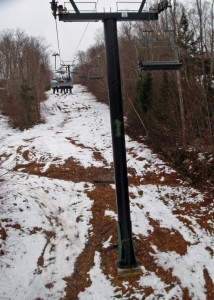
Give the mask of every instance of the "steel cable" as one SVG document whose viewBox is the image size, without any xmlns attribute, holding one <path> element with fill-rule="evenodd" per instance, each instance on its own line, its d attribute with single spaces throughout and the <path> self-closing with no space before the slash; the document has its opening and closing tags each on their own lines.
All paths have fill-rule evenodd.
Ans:
<svg viewBox="0 0 214 300">
<path fill-rule="evenodd" d="M 75 61 L 75 57 L 81 43 L 88 27 L 90 22 L 88 22 L 83 33 L 77 46 L 74 52 L 73 58 L 74 57 L 73 61 Z M 97 5 L 99 2 L 99 0 L 96 1 L 98 2 L 96 2 L 94 10 L 96 9 Z"/>
<path fill-rule="evenodd" d="M 55 18 L 56 29 L 57 37 L 58 49 L 60 61 L 60 66 L 61 64 L 61 57 L 60 50 L 59 39 L 58 28 L 57 24 L 57 20 Z"/>
</svg>

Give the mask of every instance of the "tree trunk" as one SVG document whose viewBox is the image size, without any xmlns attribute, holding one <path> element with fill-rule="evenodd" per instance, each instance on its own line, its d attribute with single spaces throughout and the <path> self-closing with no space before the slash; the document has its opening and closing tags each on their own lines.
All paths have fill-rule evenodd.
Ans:
<svg viewBox="0 0 214 300">
<path fill-rule="evenodd" d="M 180 72 L 179 70 L 176 70 L 177 83 L 178 87 L 179 97 L 180 110 L 181 116 L 182 134 L 182 143 L 183 147 L 186 147 L 187 143 L 187 136 L 186 123 L 185 116 L 184 105 L 184 101 L 183 97 L 181 81 Z"/>
</svg>

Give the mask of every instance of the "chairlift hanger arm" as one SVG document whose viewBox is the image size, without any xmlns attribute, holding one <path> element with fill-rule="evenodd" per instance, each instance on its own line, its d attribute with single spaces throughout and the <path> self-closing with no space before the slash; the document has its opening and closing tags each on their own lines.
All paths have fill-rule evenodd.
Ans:
<svg viewBox="0 0 214 300">
<path fill-rule="evenodd" d="M 138 13 L 142 13 L 142 11 L 144 7 L 146 0 L 143 0 L 139 9 Z"/>
<path fill-rule="evenodd" d="M 69 0 L 76 13 L 79 14 L 80 12 L 75 3 L 73 0 Z"/>
<path fill-rule="evenodd" d="M 158 14 L 165 10 L 169 7 L 170 7 L 170 3 L 169 2 L 171 1 L 167 0 L 161 0 L 161 1 L 154 5 L 155 6 L 150 7 L 149 11 L 151 12 L 158 13 Z"/>
</svg>

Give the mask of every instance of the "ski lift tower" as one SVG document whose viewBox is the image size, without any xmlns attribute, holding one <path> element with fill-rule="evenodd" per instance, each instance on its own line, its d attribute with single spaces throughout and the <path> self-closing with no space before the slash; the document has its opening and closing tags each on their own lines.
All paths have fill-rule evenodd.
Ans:
<svg viewBox="0 0 214 300">
<path fill-rule="evenodd" d="M 55 72 L 56 70 L 56 56 L 59 56 L 59 54 L 55 52 L 51 55 L 55 57 Z"/>
<path fill-rule="evenodd" d="M 127 11 L 107 12 L 98 12 L 93 9 L 90 12 L 85 10 L 81 11 L 78 7 L 78 3 L 72 0 L 69 0 L 73 10 L 69 12 L 68 8 L 60 5 L 54 0 L 52 0 L 51 6 L 55 19 L 58 15 L 59 21 L 68 22 L 94 22 L 103 21 L 104 25 L 105 42 L 106 50 L 107 74 L 111 124 L 114 166 L 118 219 L 118 238 L 119 260 L 117 264 L 119 277 L 133 276 L 141 273 L 141 270 L 136 259 L 132 235 L 129 198 L 125 143 L 122 99 L 120 70 L 118 44 L 117 29 L 117 21 L 142 21 L 157 20 L 159 11 L 145 12 L 143 10 L 146 0 L 140 1 L 139 4 L 139 9 L 136 11 L 131 10 Z M 96 1 L 92 4 L 96 6 Z"/>
</svg>

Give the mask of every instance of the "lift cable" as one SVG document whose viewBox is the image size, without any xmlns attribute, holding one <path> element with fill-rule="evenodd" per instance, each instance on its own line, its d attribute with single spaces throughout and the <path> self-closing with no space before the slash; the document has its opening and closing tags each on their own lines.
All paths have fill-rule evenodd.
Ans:
<svg viewBox="0 0 214 300">
<path fill-rule="evenodd" d="M 56 30 L 57 38 L 58 50 L 60 61 L 60 66 L 62 63 L 60 48 L 59 37 L 59 33 L 57 24 L 56 15 L 56 9 L 57 5 L 54 1 L 55 7 L 53 5 L 54 9 L 54 13 L 53 13 L 55 20 Z M 88 22 L 82 35 L 80 38 L 79 42 L 74 52 L 74 56 L 73 54 L 74 59 L 72 61 L 74 62 L 75 61 L 75 57 L 81 43 L 83 39 L 88 28 L 90 22 Z M 98 3 L 99 3 L 99 0 L 97 0 L 96 5 L 95 3 L 94 11 L 95 9 L 96 8 Z M 97 58 L 97 54 L 92 60 L 92 61 Z M 99 53 L 100 55 L 101 53 L 105 51 L 104 50 Z"/>
<path fill-rule="evenodd" d="M 61 63 L 61 55 L 60 50 L 59 37 L 58 28 L 57 24 L 57 20 L 55 18 L 56 29 L 57 39 L 58 46 L 58 50 L 60 61 L 60 65 Z"/>
<path fill-rule="evenodd" d="M 59 39 L 59 32 L 57 24 L 56 14 L 57 8 L 57 4 L 55 1 L 55 0 L 51 3 L 52 5 L 53 14 L 55 19 L 56 33 L 57 37 L 58 51 L 60 60 L 60 64 L 61 66 L 63 62 L 61 58 L 60 44 Z M 80 38 L 79 42 L 76 48 L 74 53 L 74 57 L 73 62 L 75 61 L 75 57 L 81 43 L 88 28 L 90 22 L 88 22 L 82 35 Z M 99 2 L 99 0 L 97 0 L 96 4 L 95 5 L 94 10 L 96 9 L 97 5 Z M 93 61 L 97 56 L 92 59 Z"/>
<path fill-rule="evenodd" d="M 85 34 L 90 22 L 88 22 L 82 35 L 76 48 L 73 56 L 75 57 L 81 43 Z M 99 2 L 99 0 L 97 0 L 96 5 L 95 3 L 94 11 L 96 9 L 97 5 Z"/>
<path fill-rule="evenodd" d="M 57 40 L 58 48 L 58 52 L 60 60 L 60 65 L 61 63 L 61 58 L 60 51 L 59 40 L 59 36 L 57 22 L 57 11 L 58 7 L 57 3 L 59 3 L 54 0 L 51 1 L 53 2 L 50 2 L 51 4 L 52 13 L 54 17 L 55 21 L 56 30 Z"/>
<path fill-rule="evenodd" d="M 87 29 L 89 25 L 89 22 L 88 22 L 84 31 L 80 39 L 78 44 L 74 53 L 74 58 L 76 54 L 82 41 Z"/>
</svg>

